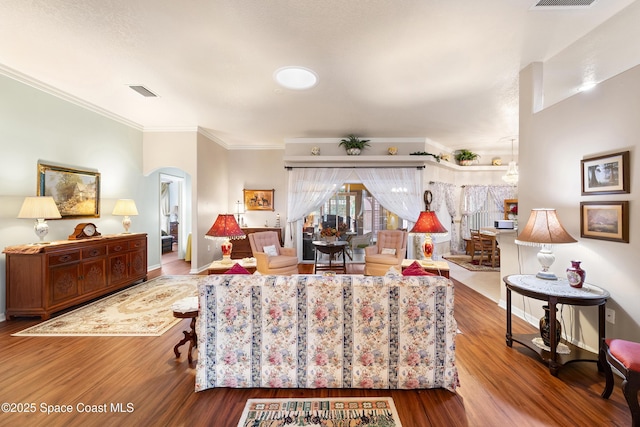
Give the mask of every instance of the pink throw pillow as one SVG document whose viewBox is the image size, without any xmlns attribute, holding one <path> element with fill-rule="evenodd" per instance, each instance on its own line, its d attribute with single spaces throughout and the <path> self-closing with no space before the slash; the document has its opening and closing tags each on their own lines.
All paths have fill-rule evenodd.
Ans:
<svg viewBox="0 0 640 427">
<path fill-rule="evenodd" d="M 244 274 L 248 275 L 251 274 L 250 272 L 239 264 L 235 263 L 232 268 L 224 272 L 223 274 Z"/>
<path fill-rule="evenodd" d="M 414 261 L 411 265 L 402 271 L 403 276 L 435 276 L 435 274 L 428 272 L 426 272 L 418 262 L 419 261 Z"/>
</svg>

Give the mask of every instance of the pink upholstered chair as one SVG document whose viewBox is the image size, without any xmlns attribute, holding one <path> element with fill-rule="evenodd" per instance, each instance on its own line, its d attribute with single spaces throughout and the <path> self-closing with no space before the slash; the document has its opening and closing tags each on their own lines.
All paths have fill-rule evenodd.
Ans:
<svg viewBox="0 0 640 427">
<path fill-rule="evenodd" d="M 611 366 L 615 367 L 623 376 L 622 388 L 623 394 L 628 404 L 632 419 L 631 427 L 640 427 L 640 405 L 638 401 L 638 395 L 640 388 L 640 343 L 618 339 L 612 339 L 608 338 L 603 341 L 600 353 L 600 363 L 604 369 L 606 382 L 605 388 L 601 395 L 605 400 L 610 396 L 613 390 L 614 382 L 613 374 Z"/>
<path fill-rule="evenodd" d="M 253 255 L 256 259 L 256 269 L 260 274 L 281 275 L 285 275 L 298 274 L 298 260 L 295 248 L 291 248 L 281 247 L 277 233 L 273 231 L 250 233 L 248 236 Z"/>
<path fill-rule="evenodd" d="M 376 245 L 365 247 L 365 275 L 378 276 L 385 275 L 389 268 L 394 267 L 401 272 L 401 264 L 406 255 L 408 232 L 401 230 L 382 230 L 378 232 Z"/>
</svg>

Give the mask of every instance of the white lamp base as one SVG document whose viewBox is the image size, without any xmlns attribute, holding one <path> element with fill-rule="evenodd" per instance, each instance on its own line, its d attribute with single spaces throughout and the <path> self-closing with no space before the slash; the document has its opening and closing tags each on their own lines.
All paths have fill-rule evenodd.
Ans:
<svg viewBox="0 0 640 427">
<path fill-rule="evenodd" d="M 541 250 L 537 253 L 537 258 L 539 262 L 543 269 L 537 273 L 536 277 L 546 280 L 558 280 L 557 276 L 552 272 L 549 271 L 550 266 L 555 262 L 555 256 L 552 250 L 552 245 L 547 244 L 543 244 Z"/>
<path fill-rule="evenodd" d="M 49 228 L 49 227 L 45 219 L 37 219 L 35 224 L 34 227 L 35 234 L 40 238 L 40 241 L 33 244 L 40 245 L 45 245 L 50 243 L 51 242 L 46 242 L 44 241 L 44 237 L 48 234 Z"/>
<path fill-rule="evenodd" d="M 122 224 L 124 228 L 125 229 L 124 234 L 130 234 L 129 230 L 131 223 L 130 217 L 127 215 L 126 215 L 123 217 Z"/>
</svg>

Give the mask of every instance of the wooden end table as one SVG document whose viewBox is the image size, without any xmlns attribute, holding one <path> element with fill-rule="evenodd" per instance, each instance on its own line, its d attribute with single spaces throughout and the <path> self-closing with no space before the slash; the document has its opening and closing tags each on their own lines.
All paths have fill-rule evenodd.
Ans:
<svg viewBox="0 0 640 427">
<path fill-rule="evenodd" d="M 189 341 L 188 358 L 189 365 L 193 362 L 192 357 L 192 349 L 197 346 L 197 336 L 195 328 L 196 324 L 196 318 L 198 317 L 199 311 L 197 303 L 197 298 L 186 298 L 179 301 L 172 307 L 174 317 L 182 319 L 183 318 L 191 318 L 190 327 L 190 331 L 183 331 L 184 337 L 178 344 L 174 346 L 174 352 L 177 358 L 181 357 L 178 348 Z"/>
<path fill-rule="evenodd" d="M 208 268 L 207 271 L 209 275 L 218 274 L 224 274 L 228 270 L 232 268 L 234 264 L 238 264 L 246 269 L 249 273 L 253 274 L 256 270 L 257 266 L 256 261 L 246 261 L 243 259 L 232 259 L 230 263 L 223 263 L 221 260 L 213 261 Z"/>
<path fill-rule="evenodd" d="M 586 361 L 597 362 L 599 371 L 604 370 L 597 354 L 583 349 L 561 339 L 570 350 L 570 354 L 561 354 L 557 353 L 558 342 L 556 342 L 556 304 L 564 304 L 578 306 L 598 306 L 598 345 L 600 350 L 605 334 L 605 308 L 606 302 L 610 295 L 608 291 L 591 284 L 584 284 L 582 288 L 572 288 L 566 279 L 550 280 L 539 279 L 534 275 L 511 275 L 503 278 L 506 288 L 506 343 L 510 348 L 515 341 L 536 352 L 544 362 L 548 364 L 551 374 L 557 376 L 559 369 L 565 364 L 576 361 Z M 550 342 L 549 351 L 538 347 L 531 341 L 540 334 L 512 334 L 512 312 L 511 291 L 538 300 L 545 301 L 549 307 Z"/>
</svg>

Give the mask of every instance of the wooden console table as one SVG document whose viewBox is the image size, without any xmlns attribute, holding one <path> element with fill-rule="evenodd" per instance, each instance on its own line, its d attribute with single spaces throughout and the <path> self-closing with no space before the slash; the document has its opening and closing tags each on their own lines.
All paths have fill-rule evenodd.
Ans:
<svg viewBox="0 0 640 427">
<path fill-rule="evenodd" d="M 58 241 L 45 245 L 25 245 L 8 247 L 3 251 L 6 255 L 6 314 L 8 319 L 20 316 L 38 316 L 46 320 L 54 313 L 126 287 L 138 281 L 147 280 L 147 235 L 143 233 L 130 233 L 75 240 Z"/>
<path fill-rule="evenodd" d="M 561 340 L 570 349 L 570 354 L 561 354 L 557 353 L 558 342 L 556 342 L 556 304 L 564 304 L 578 306 L 598 306 L 598 346 L 601 347 L 605 332 L 605 304 L 610 295 L 607 291 L 596 286 L 585 283 L 582 288 L 572 288 L 566 279 L 559 279 L 555 281 L 536 278 L 535 275 L 511 275 L 503 278 L 506 288 L 506 344 L 511 348 L 513 340 L 535 351 L 548 366 L 552 375 L 557 376 L 558 371 L 563 365 L 575 361 L 590 361 L 598 363 L 598 369 L 602 370 L 598 355 L 565 341 Z M 540 334 L 512 334 L 512 314 L 511 295 L 512 291 L 533 299 L 545 301 L 549 305 L 550 342 L 549 351 L 538 347 L 531 341 Z"/>
</svg>

